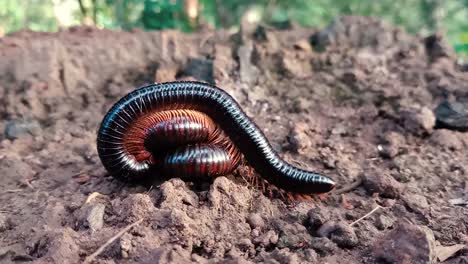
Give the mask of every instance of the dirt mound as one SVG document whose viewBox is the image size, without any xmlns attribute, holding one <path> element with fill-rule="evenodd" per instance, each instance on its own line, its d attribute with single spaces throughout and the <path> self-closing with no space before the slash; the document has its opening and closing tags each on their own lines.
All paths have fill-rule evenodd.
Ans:
<svg viewBox="0 0 468 264">
<path fill-rule="evenodd" d="M 0 137 L 0 262 L 33 261 L 37 263 L 81 263 L 114 236 L 133 223 L 137 223 L 106 246 L 93 260 L 97 263 L 215 263 L 340 263 L 344 258 L 350 263 L 373 263 L 378 260 L 400 263 L 427 263 L 450 255 L 452 263 L 468 262 L 468 250 L 462 246 L 448 247 L 468 243 L 468 209 L 462 205 L 468 183 L 468 134 L 444 129 L 434 129 L 435 118 L 432 110 L 443 100 L 468 100 L 468 75 L 459 70 L 452 53 L 438 35 L 422 40 L 377 20 L 358 17 L 343 17 L 321 31 L 300 28 L 280 31 L 262 27 L 233 36 L 224 31 L 184 34 L 173 31 L 149 32 L 118 32 L 88 28 L 74 28 L 54 34 L 22 32 L 0 39 L 0 129 L 5 132 Z M 234 96 L 266 134 L 273 146 L 287 161 L 320 171 L 338 181 L 338 191 L 318 201 L 289 206 L 276 199 L 270 199 L 231 176 L 216 178 L 212 184 L 185 183 L 178 179 L 148 186 L 125 184 L 107 176 L 96 153 L 96 131 L 104 114 L 116 100 L 136 87 L 156 81 L 171 81 L 178 79 L 196 79 L 215 83 Z M 376 208 L 369 217 L 359 219 Z"/>
</svg>

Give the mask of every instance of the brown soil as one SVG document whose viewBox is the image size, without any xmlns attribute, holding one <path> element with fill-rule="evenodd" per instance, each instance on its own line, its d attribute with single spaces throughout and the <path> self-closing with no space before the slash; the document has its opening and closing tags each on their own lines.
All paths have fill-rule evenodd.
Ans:
<svg viewBox="0 0 468 264">
<path fill-rule="evenodd" d="M 298 28 L 280 31 L 264 27 L 251 28 L 244 26 L 241 34 L 230 35 L 226 32 L 204 32 L 188 35 L 173 31 L 151 32 L 119 32 L 86 28 L 75 28 L 54 34 L 22 32 L 0 39 L 0 129 L 6 131 L 0 138 L 0 262 L 81 263 L 114 235 L 139 219 L 143 220 L 109 245 L 94 259 L 94 263 L 254 263 L 428 263 L 443 259 L 442 251 L 451 257 L 444 263 L 468 263 L 468 217 L 468 207 L 449 202 L 468 195 L 468 133 L 434 128 L 435 119 L 432 111 L 442 99 L 468 99 L 468 73 L 459 70 L 455 59 L 440 37 L 418 38 L 376 20 L 346 16 L 321 31 Z M 215 83 L 233 95 L 265 133 L 276 150 L 289 162 L 320 171 L 336 180 L 340 189 L 362 180 L 361 184 L 314 202 L 302 202 L 290 207 L 277 199 L 271 199 L 231 177 L 220 177 L 210 184 L 191 184 L 175 179 L 153 186 L 124 184 L 107 175 L 100 163 L 95 147 L 96 131 L 104 114 L 116 100 L 136 87 L 156 81 L 171 81 L 178 79 L 196 79 Z M 352 223 L 378 206 L 370 216 Z"/>
</svg>

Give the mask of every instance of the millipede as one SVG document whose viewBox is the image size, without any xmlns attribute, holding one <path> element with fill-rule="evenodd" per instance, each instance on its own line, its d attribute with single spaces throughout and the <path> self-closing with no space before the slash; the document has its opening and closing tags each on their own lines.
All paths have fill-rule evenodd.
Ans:
<svg viewBox="0 0 468 264">
<path fill-rule="evenodd" d="M 144 178 L 165 176 L 193 180 L 207 179 L 231 173 L 244 161 L 266 182 L 285 192 L 301 195 L 326 193 L 334 188 L 335 182 L 330 178 L 313 171 L 304 170 L 287 163 L 276 153 L 263 133 L 258 127 L 245 113 L 237 102 L 225 91 L 215 86 L 206 83 L 189 81 L 175 81 L 177 82 L 158 83 L 139 88 L 129 93 L 112 106 L 105 116 L 99 128 L 97 139 L 97 152 L 104 166 L 111 175 L 119 179 L 130 181 Z"/>
</svg>

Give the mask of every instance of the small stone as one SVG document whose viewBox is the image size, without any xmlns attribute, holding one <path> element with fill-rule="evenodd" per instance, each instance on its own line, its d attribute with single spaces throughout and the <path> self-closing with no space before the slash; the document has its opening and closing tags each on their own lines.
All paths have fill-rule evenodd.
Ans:
<svg viewBox="0 0 468 264">
<path fill-rule="evenodd" d="M 251 227 L 253 229 L 259 228 L 260 229 L 264 227 L 265 227 L 265 223 L 261 215 L 256 213 L 253 213 L 249 215 L 247 221 L 248 223 Z"/>
<path fill-rule="evenodd" d="M 310 139 L 310 137 L 306 132 L 309 128 L 307 124 L 301 122 L 294 125 L 291 130 L 290 133 L 287 138 L 290 146 L 293 151 L 295 151 L 300 154 L 305 154 L 312 147 L 312 143 Z"/>
<path fill-rule="evenodd" d="M 345 72 L 342 76 L 342 81 L 348 85 L 352 86 L 361 81 L 365 79 L 365 75 L 362 71 L 355 69 L 354 70 Z"/>
<path fill-rule="evenodd" d="M 279 248 L 288 248 L 292 249 L 306 245 L 310 244 L 311 237 L 306 228 L 302 225 L 296 222 L 292 224 L 287 223 L 282 221 L 277 221 L 276 226 L 277 230 L 281 230 L 279 240 L 277 246 Z"/>
<path fill-rule="evenodd" d="M 403 264 L 418 263 L 434 263 L 435 259 L 435 239 L 431 230 L 426 227 L 414 225 L 409 223 L 400 223 L 397 227 L 388 233 L 379 241 L 374 245 L 374 255 L 378 260 L 382 260 L 391 263 L 399 263 Z"/>
<path fill-rule="evenodd" d="M 317 231 L 317 236 L 322 237 L 329 237 L 330 233 L 331 233 L 336 230 L 336 223 L 332 221 L 327 221 L 321 226 L 320 227 Z"/>
<path fill-rule="evenodd" d="M 376 219 L 375 226 L 380 230 L 384 230 L 390 228 L 392 225 L 393 227 L 394 222 L 392 219 L 387 216 L 383 215 L 379 215 Z"/>
<path fill-rule="evenodd" d="M 436 118 L 436 128 L 446 128 L 452 130 L 456 130 L 464 132 L 468 131 L 468 102 L 461 103 L 463 102 L 451 102 L 446 100 L 442 102 L 438 105 L 434 111 Z"/>
<path fill-rule="evenodd" d="M 37 120 L 25 119 L 19 119 L 17 120 L 13 120 L 9 121 L 6 123 L 4 133 L 6 138 L 12 140 L 16 139 L 26 134 L 35 135 L 39 134 L 41 127 L 38 121 Z"/>
<path fill-rule="evenodd" d="M 309 210 L 307 214 L 308 218 L 308 222 L 310 226 L 312 229 L 316 229 L 320 227 L 326 223 L 330 218 L 330 214 L 329 211 L 321 207 L 316 207 L 316 208 Z"/>
<path fill-rule="evenodd" d="M 338 249 L 337 245 L 334 243 L 329 239 L 325 237 L 313 237 L 310 242 L 310 247 L 316 251 L 319 255 L 323 257 L 324 256 L 334 254 Z"/>
<path fill-rule="evenodd" d="M 427 107 L 423 107 L 419 109 L 417 108 L 412 108 L 406 109 L 401 112 L 401 115 L 403 119 L 404 126 L 406 130 L 417 135 L 422 135 L 426 133 L 431 133 L 433 128 L 434 128 L 436 119 L 433 112 Z"/>
<path fill-rule="evenodd" d="M 452 102 L 445 100 L 438 105 L 434 111 L 436 118 L 436 128 L 446 128 L 452 130 L 456 130 L 464 132 L 468 130 L 468 103 L 456 102 Z"/>
<path fill-rule="evenodd" d="M 397 148 L 387 145 L 378 145 L 377 148 L 379 155 L 383 158 L 390 159 L 396 156 L 397 156 L 398 152 L 399 152 Z"/>
<path fill-rule="evenodd" d="M 340 247 L 343 248 L 352 248 L 358 245 L 358 239 L 355 233 L 353 228 L 346 223 L 340 222 L 335 225 L 335 230 L 333 230 L 331 234 L 330 239 Z"/>
<path fill-rule="evenodd" d="M 332 134 L 334 135 L 345 136 L 348 134 L 348 130 L 345 124 L 343 123 L 338 123 L 332 128 L 331 133 Z"/>
<path fill-rule="evenodd" d="M 363 183 L 366 190 L 370 193 L 377 193 L 381 196 L 385 198 L 395 198 L 399 196 L 401 192 L 402 188 L 401 184 L 392 177 L 383 171 L 379 171 L 375 169 L 372 169 L 365 172 L 365 175 Z"/>
<path fill-rule="evenodd" d="M 237 244 L 241 249 L 245 250 L 249 249 L 254 246 L 253 245 L 250 239 L 246 238 L 239 240 L 239 242 Z"/>
<path fill-rule="evenodd" d="M 391 132 L 385 133 L 382 139 L 382 144 L 377 146 L 380 155 L 385 158 L 392 158 L 400 154 L 400 149 L 405 143 L 405 138 L 399 133 L 392 131 Z"/>
<path fill-rule="evenodd" d="M 404 199 L 408 207 L 415 211 L 427 210 L 429 207 L 429 205 L 426 197 L 422 195 L 418 194 L 413 194 L 407 193 L 404 195 Z"/>
<path fill-rule="evenodd" d="M 131 249 L 132 248 L 131 237 L 132 236 L 127 233 L 120 238 L 120 244 L 121 254 L 123 258 L 128 258 L 129 256 L 129 252 Z"/>
<path fill-rule="evenodd" d="M 9 219 L 3 214 L 0 214 L 0 232 L 3 232 L 11 228 L 11 223 Z"/>
<path fill-rule="evenodd" d="M 316 263 L 318 258 L 318 255 L 316 251 L 312 249 L 309 248 L 304 250 L 304 257 L 308 264 L 309 263 Z"/>
<path fill-rule="evenodd" d="M 258 229 L 253 229 L 251 233 L 252 237 L 256 238 L 257 237 L 260 235 L 260 230 Z"/>
<path fill-rule="evenodd" d="M 328 237 L 340 247 L 345 248 L 351 248 L 356 246 L 358 242 L 358 239 L 355 233 L 353 228 L 346 223 L 342 222 L 337 223 L 332 221 L 328 221 L 317 230 L 317 235 L 321 237 Z"/>
<path fill-rule="evenodd" d="M 105 205 L 98 203 L 92 206 L 89 211 L 86 219 L 88 223 L 88 225 L 92 232 L 98 231 L 99 230 L 103 227 L 104 223 L 104 219 Z"/>
<path fill-rule="evenodd" d="M 264 247 L 269 246 L 269 245 L 278 243 L 278 236 L 273 230 L 269 230 L 269 231 L 262 235 L 254 239 L 254 243 Z"/>
</svg>

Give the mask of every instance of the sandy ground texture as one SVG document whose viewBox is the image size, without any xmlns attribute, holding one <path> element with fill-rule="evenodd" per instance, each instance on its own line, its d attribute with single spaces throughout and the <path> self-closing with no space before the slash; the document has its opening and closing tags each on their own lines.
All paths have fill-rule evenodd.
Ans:
<svg viewBox="0 0 468 264">
<path fill-rule="evenodd" d="M 468 263 L 468 210 L 466 203 L 468 188 L 468 133 L 445 129 L 434 129 L 436 119 L 432 110 L 443 100 L 468 101 L 468 73 L 461 70 L 452 52 L 439 35 L 426 38 L 411 36 L 402 30 L 376 20 L 357 17 L 343 17 L 322 30 L 305 29 L 294 26 L 287 30 L 277 30 L 264 26 L 244 26 L 239 34 L 208 31 L 189 35 L 174 31 L 148 32 L 118 32 L 88 28 L 74 28 L 58 33 L 20 32 L 0 39 L 0 128 L 3 132 L 0 139 L 0 263 L 201 263 L 355 263 Z M 136 87 L 149 83 L 193 78 L 214 83 L 234 96 L 266 134 L 275 149 L 288 161 L 299 166 L 320 171 L 338 181 L 337 191 L 320 200 L 287 205 L 278 199 L 270 199 L 237 179 L 242 171 L 201 184 L 186 183 L 178 179 L 147 185 L 128 185 L 107 176 L 96 153 L 96 131 L 104 114 L 116 100 Z"/>
</svg>

